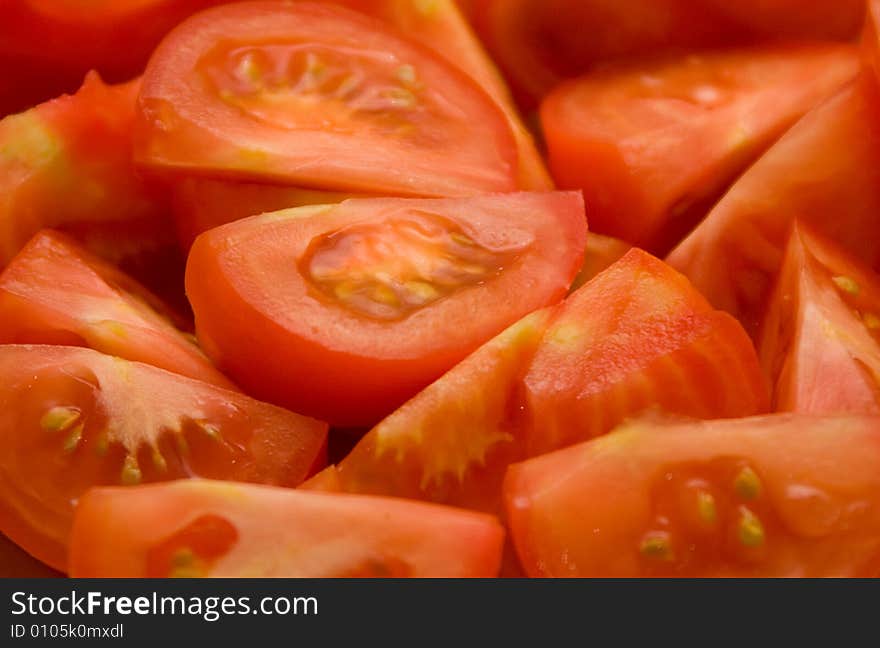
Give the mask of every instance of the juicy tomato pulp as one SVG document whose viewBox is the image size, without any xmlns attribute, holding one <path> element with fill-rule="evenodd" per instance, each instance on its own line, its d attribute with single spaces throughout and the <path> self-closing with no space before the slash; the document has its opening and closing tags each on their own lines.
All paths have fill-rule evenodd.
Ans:
<svg viewBox="0 0 880 648">
<path fill-rule="evenodd" d="M 61 234 L 47 230 L 37 234 L 0 275 L 0 344 L 61 344 L 90 347 L 107 354 L 145 363 L 229 389 L 235 389 L 232 383 L 216 370 L 193 342 L 174 326 L 169 318 L 169 309 L 143 287 L 113 267 L 92 255 Z"/>
<path fill-rule="evenodd" d="M 763 328 L 760 349 L 765 370 L 775 383 L 775 406 L 776 410 L 818 414 L 850 412 L 880 414 L 880 277 L 848 255 L 841 249 L 803 225 L 799 225 L 794 230 Z"/>
<path fill-rule="evenodd" d="M 523 565 L 530 576 L 581 577 L 814 577 L 877 576 L 880 557 L 880 417 L 821 418 L 777 416 L 764 418 L 658 425 L 636 422 L 603 438 L 512 466 L 504 485 L 509 527 Z"/>
<path fill-rule="evenodd" d="M 326 441 L 327 425 L 235 393 L 138 363 L 107 356 L 88 349 L 57 346 L 8 346 L 0 346 L 0 409 L 5 413 L 0 424 L 0 531 L 37 558 L 58 569 L 65 569 L 67 541 L 75 502 L 87 489 L 100 485 L 129 485 L 197 476 L 295 486 L 315 470 Z"/>
<path fill-rule="evenodd" d="M 604 61 L 615 58 L 778 40 L 851 39 L 858 33 L 864 14 L 864 0 L 641 0 L 616 1 L 611 0 L 479 0 L 475 3 L 474 20 L 490 50 L 511 81 L 522 104 L 530 108 L 564 79 L 578 76 Z"/>
<path fill-rule="evenodd" d="M 876 216 L 880 211 L 880 95 L 873 75 L 865 73 L 854 83 L 806 115 L 759 159 L 736 183 L 696 229 L 667 257 L 670 264 L 685 274 L 713 305 L 734 314 L 751 334 L 755 335 L 780 265 L 793 221 L 800 218 L 871 266 L 880 268 L 880 221 Z"/>
<path fill-rule="evenodd" d="M 73 577 L 345 577 L 495 577 L 499 570 L 504 531 L 495 517 L 445 507 L 394 499 L 304 492 L 294 490 L 206 481 L 191 481 L 126 489 L 93 489 L 78 504 L 72 536 L 70 572 Z"/>
<path fill-rule="evenodd" d="M 674 57 L 658 62 L 656 58 L 610 67 L 558 87 L 542 104 L 541 115 L 554 177 L 561 187 L 584 190 L 592 230 L 616 236 L 655 253 L 665 254 L 698 223 L 731 182 L 806 111 L 854 78 L 858 71 L 856 49 L 848 44 L 769 47 Z"/>
<path fill-rule="evenodd" d="M 516 187 L 517 151 L 509 124 L 495 102 L 466 74 L 381 22 L 338 6 L 303 3 L 257 2 L 228 5 L 201 13 L 179 25 L 158 47 L 147 68 L 140 97 L 140 127 L 135 149 L 136 160 L 151 168 L 217 174 L 245 180 L 272 181 L 331 190 L 408 195 L 448 196 L 512 190 Z M 480 138 L 473 137 L 473 124 L 480 124 Z"/>
<path fill-rule="evenodd" d="M 498 511 L 503 472 L 509 463 L 603 434 L 622 421 L 653 408 L 670 413 L 703 417 L 745 416 L 766 411 L 768 396 L 754 348 L 739 324 L 729 315 L 713 311 L 680 275 L 641 250 L 633 250 L 554 309 L 534 313 L 490 341 L 371 430 L 337 468 L 337 481 L 325 476 L 310 487 L 418 498 L 488 511 Z"/>
<path fill-rule="evenodd" d="M 250 394 L 341 425 L 368 425 L 376 422 L 517 319 L 564 296 L 581 263 L 586 233 L 583 202 L 578 194 L 501 194 L 467 199 L 353 199 L 336 206 L 312 207 L 242 220 L 205 233 L 192 247 L 187 270 L 187 291 L 196 314 L 197 333 L 208 355 Z"/>
</svg>

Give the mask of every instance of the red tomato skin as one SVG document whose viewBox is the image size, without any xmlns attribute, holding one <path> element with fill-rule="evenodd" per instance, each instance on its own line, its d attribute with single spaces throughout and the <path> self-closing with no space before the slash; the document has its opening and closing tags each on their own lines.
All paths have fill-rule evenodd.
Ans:
<svg viewBox="0 0 880 648">
<path fill-rule="evenodd" d="M 235 386 L 215 368 L 195 344 L 173 325 L 169 315 L 170 309 L 144 287 L 79 246 L 67 236 L 45 229 L 36 235 L 0 274 L 0 344 L 66 344 L 93 348 L 101 352 L 154 366 L 235 391 Z"/>
<path fill-rule="evenodd" d="M 177 26 L 157 49 L 144 74 L 135 133 L 134 158 L 141 167 L 158 172 L 215 176 L 232 180 L 286 184 L 322 190 L 400 196 L 452 197 L 515 190 L 518 161 L 515 138 L 501 109 L 472 78 L 422 45 L 410 41 L 383 22 L 336 5 L 309 3 L 251 2 L 224 6 L 205 11 Z M 251 96 L 234 89 L 214 87 L 203 81 L 200 66 L 232 64 L 219 53 L 208 61 L 208 54 L 237 41 L 254 45 L 291 42 L 319 43 L 324 49 L 370 52 L 384 49 L 419 72 L 420 94 L 413 99 L 422 112 L 399 116 L 384 105 L 382 112 L 402 120 L 401 129 L 412 127 L 416 136 L 425 126 L 415 119 L 445 119 L 444 140 L 427 137 L 405 139 L 395 131 L 386 137 L 374 126 L 359 127 L 357 119 L 374 113 L 335 99 L 322 102 L 328 117 L 319 125 L 304 123 L 305 116 L 314 121 L 314 110 L 301 108 L 294 112 L 257 117 L 229 102 Z M 481 124 L 483 136 L 477 140 L 468 131 L 474 122 Z M 272 108 L 272 102 L 256 101 L 256 109 Z M 346 54 L 352 65 L 360 64 L 355 56 Z M 339 102 L 349 111 L 340 118 Z M 447 86 L 441 90 L 431 86 L 432 81 Z M 448 162 L 454 150 L 457 166 Z M 299 120 L 289 125 L 280 120 Z"/>
<path fill-rule="evenodd" d="M 739 319 L 753 339 L 757 334 L 775 278 L 779 270 L 789 232 L 796 218 L 810 225 L 873 268 L 880 268 L 880 248 L 873 243 L 880 238 L 880 223 L 875 216 L 880 210 L 880 91 L 872 74 L 863 73 L 856 81 L 806 115 L 759 159 L 733 186 L 696 229 L 667 258 L 668 263 L 687 276 L 715 307 L 729 312 Z"/>
<path fill-rule="evenodd" d="M 327 425 L 228 390 L 139 363 L 127 361 L 84 348 L 31 345 L 0 345 L 0 405 L 7 414 L 0 422 L 0 531 L 33 556 L 57 570 L 65 570 L 69 532 L 76 500 L 92 487 L 136 484 L 197 477 L 243 481 L 295 487 L 317 469 L 316 463 L 326 445 Z"/>
<path fill-rule="evenodd" d="M 138 81 L 118 86 L 107 86 L 95 75 L 89 75 L 80 90 L 74 96 L 64 96 L 0 121 L 0 145 L 7 153 L 0 161 L 0 267 L 4 267 L 38 230 L 49 227 L 68 231 L 82 241 L 93 244 L 93 251 L 114 263 L 147 265 L 149 257 L 176 246 L 163 192 L 137 175 L 131 162 L 132 126 Z"/>
<path fill-rule="evenodd" d="M 128 489 L 93 489 L 78 505 L 71 546 L 70 573 L 76 577 L 147 577 L 150 553 L 193 519 L 210 517 L 230 526 L 237 540 L 220 551 L 200 576 L 237 577 L 497 577 L 505 532 L 494 516 L 399 499 L 343 495 L 207 481 L 194 481 Z"/>
<path fill-rule="evenodd" d="M 844 250 L 803 223 L 796 223 L 787 247 L 785 259 L 762 326 L 759 347 L 764 370 L 774 383 L 774 407 L 776 411 L 821 415 L 847 413 L 880 414 L 880 339 L 878 335 L 880 304 L 880 276 L 853 258 Z"/>
<path fill-rule="evenodd" d="M 780 415 L 767 417 L 693 423 L 632 423 L 605 437 L 511 466 L 504 487 L 509 529 L 526 572 L 533 577 L 817 577 L 876 576 L 880 542 L 880 418 L 865 416 L 819 417 Z"/>
<path fill-rule="evenodd" d="M 562 299 L 578 269 L 586 235 L 582 202 L 576 193 L 562 194 L 516 194 L 442 200 L 370 199 L 345 202 L 328 212 L 293 222 L 279 215 L 239 221 L 200 235 L 191 250 L 187 272 L 187 293 L 195 309 L 198 338 L 209 357 L 246 392 L 342 426 L 368 426 L 377 422 L 522 315 Z M 279 290 L 278 286 L 254 288 L 265 271 L 261 270 L 244 278 L 240 271 L 242 242 L 246 237 L 279 228 L 266 244 L 275 248 L 276 268 L 302 257 L 309 239 L 325 234 L 321 227 L 333 229 L 349 225 L 357 214 L 385 214 L 407 209 L 448 215 L 469 229 L 479 224 L 488 233 L 468 232 L 491 241 L 503 220 L 511 222 L 506 237 L 516 232 L 539 235 L 518 260 L 491 280 L 418 310 L 392 326 L 356 315 L 325 302 L 296 297 L 305 290 L 302 275 L 291 271 L 284 292 L 297 301 L 284 310 L 298 315 L 295 319 L 271 305 L 278 299 L 263 297 Z M 509 296 L 497 307 L 477 313 L 477 295 L 490 299 L 500 290 Z M 441 315 L 455 319 L 469 316 L 471 323 L 467 330 L 449 329 L 450 322 L 437 320 Z M 527 296 L 520 296 L 512 278 L 521 277 L 533 287 Z M 473 301 L 474 307 L 466 314 L 460 310 Z M 294 237 L 279 247 L 279 237 Z M 444 329 L 442 337 L 426 333 Z M 327 320 L 316 330 L 313 322 Z"/>
<path fill-rule="evenodd" d="M 684 277 L 656 258 L 634 247 L 619 261 L 567 298 L 546 333 L 524 377 L 526 409 L 534 419 L 525 438 L 527 456 L 535 456 L 603 435 L 627 419 L 652 411 L 697 418 L 725 418 L 766 413 L 769 408 L 769 392 L 754 346 L 739 323 L 727 314 L 715 311 Z"/>
<path fill-rule="evenodd" d="M 656 254 L 665 255 L 698 224 L 736 178 L 804 114 L 852 80 L 860 70 L 856 48 L 842 43 L 774 46 L 630 61 L 620 66 L 608 66 L 589 75 L 561 84 L 542 102 L 541 115 L 553 175 L 560 187 L 584 190 L 592 230 L 616 237 Z"/>
</svg>

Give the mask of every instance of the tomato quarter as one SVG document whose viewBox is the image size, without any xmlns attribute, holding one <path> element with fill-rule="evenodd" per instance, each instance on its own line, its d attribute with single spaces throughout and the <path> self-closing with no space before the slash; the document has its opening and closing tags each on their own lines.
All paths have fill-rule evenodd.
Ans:
<svg viewBox="0 0 880 648">
<path fill-rule="evenodd" d="M 58 346 L 28 346 L 0 345 L 0 408 L 5 413 L 0 423 L 0 530 L 38 559 L 58 569 L 65 570 L 67 541 L 75 501 L 90 488 L 101 485 L 128 485 L 196 476 L 296 486 L 316 469 L 326 438 L 326 425 L 238 394 L 149 366 L 104 355 L 89 349 Z"/>
<path fill-rule="evenodd" d="M 244 180 L 273 181 L 330 190 L 404 195 L 453 196 L 516 188 L 517 150 L 509 124 L 496 104 L 468 75 L 379 21 L 337 6 L 306 3 L 253 2 L 227 5 L 201 13 L 178 26 L 156 50 L 145 73 L 140 98 L 140 127 L 135 149 L 136 160 L 149 168 L 218 175 Z M 473 137 L 473 124 L 480 124 L 480 137 Z"/>
<path fill-rule="evenodd" d="M 494 577 L 499 571 L 504 530 L 492 516 L 421 503 L 382 498 L 315 493 L 260 486 L 195 480 L 129 489 L 95 489 L 84 497 L 77 508 L 71 545 L 71 575 L 77 577 L 285 577 L 289 578 L 364 577 Z"/>
<path fill-rule="evenodd" d="M 365 425 L 375 423 L 518 318 L 563 298 L 581 262 L 587 230 L 582 201 L 577 194 L 501 194 L 467 199 L 353 199 L 336 206 L 310 207 L 243 220 L 209 231 L 197 239 L 189 258 L 186 289 L 195 311 L 198 337 L 209 356 L 248 393 L 340 425 Z"/>
</svg>

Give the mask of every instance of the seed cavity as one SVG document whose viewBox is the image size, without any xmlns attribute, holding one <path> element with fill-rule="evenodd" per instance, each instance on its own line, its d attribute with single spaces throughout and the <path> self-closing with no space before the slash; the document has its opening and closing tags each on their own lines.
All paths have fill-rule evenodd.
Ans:
<svg viewBox="0 0 880 648">
<path fill-rule="evenodd" d="M 67 430 L 77 422 L 81 416 L 81 412 L 78 408 L 70 406 L 58 406 L 50 409 L 44 414 L 40 421 L 41 427 L 48 432 L 62 432 Z"/>
<path fill-rule="evenodd" d="M 763 525 L 758 517 L 753 512 L 746 508 L 742 508 L 738 523 L 738 536 L 741 543 L 745 546 L 751 548 L 755 548 L 764 544 L 765 540 L 765 531 Z"/>
<path fill-rule="evenodd" d="M 761 495 L 762 484 L 760 479 L 753 469 L 747 466 L 741 469 L 734 479 L 734 488 L 738 496 L 743 499 L 748 501 L 756 499 Z"/>
<path fill-rule="evenodd" d="M 853 278 L 846 276 L 836 276 L 831 279 L 839 289 L 851 295 L 855 296 L 859 294 L 860 290 L 860 286 Z"/>
</svg>

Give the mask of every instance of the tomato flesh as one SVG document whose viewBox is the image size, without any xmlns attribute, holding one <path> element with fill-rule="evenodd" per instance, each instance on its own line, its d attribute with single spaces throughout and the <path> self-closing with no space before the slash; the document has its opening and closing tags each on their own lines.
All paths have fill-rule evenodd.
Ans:
<svg viewBox="0 0 880 648">
<path fill-rule="evenodd" d="M 498 574 L 504 533 L 499 521 L 491 516 L 439 506 L 394 499 L 316 493 L 260 486 L 196 480 L 128 489 L 95 489 L 83 497 L 77 508 L 71 544 L 71 575 L 77 577 L 347 577 L 492 577 Z"/>
<path fill-rule="evenodd" d="M 460 196 L 492 191 L 510 191 L 516 187 L 517 151 L 509 124 L 495 102 L 468 76 L 427 49 L 409 41 L 380 21 L 333 5 L 266 2 L 228 5 L 200 13 L 175 29 L 156 50 L 146 70 L 139 100 L 139 126 L 134 158 L 145 167 L 333 190 L 399 195 Z M 481 124 L 481 138 L 472 137 L 473 123 Z"/>
<path fill-rule="evenodd" d="M 560 300 L 565 294 L 580 265 L 586 233 L 582 200 L 575 194 L 512 194 L 463 199 L 368 199 L 347 201 L 336 206 L 310 207 L 238 221 L 210 231 L 198 238 L 191 251 L 187 272 L 187 292 L 195 310 L 197 334 L 208 355 L 248 393 L 343 426 L 373 425 L 493 336 L 529 312 Z"/>
<path fill-rule="evenodd" d="M 634 248 L 615 264 L 567 298 L 544 336 L 524 378 L 527 411 L 535 418 L 526 440 L 527 456 L 535 456 L 606 433 L 622 421 L 653 410 L 698 418 L 723 418 L 766 413 L 769 403 L 768 391 L 754 347 L 739 323 L 727 314 L 715 311 L 685 278 L 649 254 Z"/>
<path fill-rule="evenodd" d="M 163 304 L 138 283 L 60 234 L 47 230 L 36 235 L 0 275 L 0 344 L 64 344 L 89 347 L 108 354 L 149 364 L 228 389 L 235 389 L 234 385 L 211 365 L 202 352 L 173 325 Z"/>
<path fill-rule="evenodd" d="M 801 224 L 793 231 L 783 265 L 762 330 L 760 349 L 765 370 L 775 383 L 774 405 L 777 411 L 789 411 L 820 415 L 846 412 L 880 414 L 880 278 L 831 242 Z"/>
<path fill-rule="evenodd" d="M 0 345 L 0 405 L 6 413 L 0 427 L 0 530 L 35 557 L 61 571 L 66 566 L 66 547 L 75 501 L 91 487 L 103 485 L 128 485 L 196 476 L 295 486 L 310 474 L 326 440 L 327 425 L 225 390 L 145 365 L 104 355 L 89 349 L 58 346 Z"/>
<path fill-rule="evenodd" d="M 771 417 L 690 423 L 633 423 L 605 437 L 512 466 L 504 485 L 509 527 L 523 565 L 530 576 L 575 577 L 813 577 L 876 576 L 880 552 L 880 419 L 873 417 L 813 417 L 781 415 Z"/>
<path fill-rule="evenodd" d="M 528 316 L 486 344 L 371 430 L 337 466 L 335 477 L 325 474 L 311 483 L 308 488 L 409 497 L 492 512 L 499 510 L 501 482 L 507 465 L 602 434 L 619 423 L 653 408 L 672 414 L 716 418 L 765 412 L 769 398 L 755 351 L 741 327 L 730 316 L 714 311 L 679 275 L 643 251 L 634 250 L 556 307 Z"/>
<path fill-rule="evenodd" d="M 62 97 L 0 121 L 0 267 L 4 267 L 38 230 L 49 227 L 68 231 L 111 261 L 149 270 L 152 256 L 164 261 L 161 252 L 175 245 L 161 192 L 137 176 L 131 163 L 132 127 L 138 83 L 106 87 L 96 75 L 90 75 L 76 95 Z"/>
<path fill-rule="evenodd" d="M 618 237 L 654 253 L 665 254 L 699 222 L 730 184 L 805 112 L 853 79 L 859 70 L 855 47 L 844 45 L 784 46 L 676 56 L 659 61 L 655 57 L 606 68 L 556 88 L 542 103 L 541 115 L 554 177 L 561 187 L 584 190 L 592 230 Z"/>
<path fill-rule="evenodd" d="M 756 335 L 775 278 L 780 269 L 789 232 L 796 218 L 814 227 L 817 232 L 832 239 L 871 267 L 880 267 L 880 248 L 874 243 L 880 236 L 880 223 L 875 215 L 880 212 L 880 95 L 874 76 L 865 73 L 854 83 L 806 115 L 735 183 L 700 225 L 668 256 L 668 263 L 686 275 L 714 306 L 734 314 L 752 336 Z"/>
</svg>

